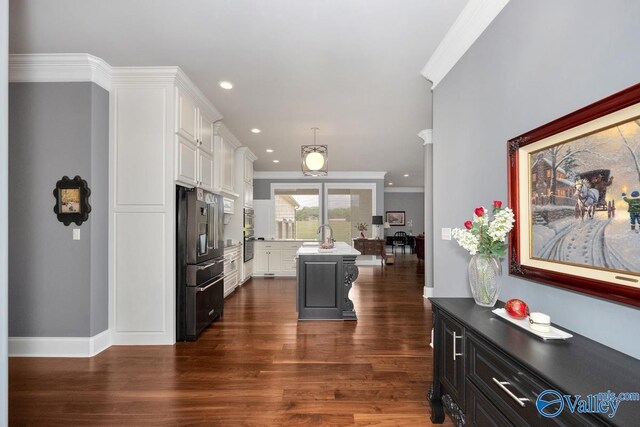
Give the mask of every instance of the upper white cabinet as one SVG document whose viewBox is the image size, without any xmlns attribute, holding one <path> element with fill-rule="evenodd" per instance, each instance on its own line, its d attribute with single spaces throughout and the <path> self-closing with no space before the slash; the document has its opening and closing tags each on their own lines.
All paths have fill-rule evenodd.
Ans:
<svg viewBox="0 0 640 427">
<path fill-rule="evenodd" d="M 214 121 L 219 118 L 219 114 L 211 108 L 203 98 L 196 102 L 197 96 L 189 94 L 187 87 L 178 86 L 175 88 L 176 98 L 176 156 L 175 181 L 189 187 L 200 187 L 209 191 L 219 191 L 216 180 L 216 157 L 214 139 Z"/>
<path fill-rule="evenodd" d="M 244 207 L 253 208 L 253 176 L 254 172 L 253 167 L 254 162 L 258 158 L 246 147 L 241 147 L 236 150 L 236 164 L 238 169 L 236 187 L 237 191 L 242 194 L 243 204 Z"/>
<path fill-rule="evenodd" d="M 195 144 L 197 144 L 200 124 L 199 115 L 199 110 L 193 98 L 187 94 L 185 90 L 181 90 L 180 88 L 176 88 L 176 100 L 177 114 L 176 131 L 186 139 Z"/>
<path fill-rule="evenodd" d="M 223 123 L 218 122 L 214 124 L 214 151 L 216 171 L 216 191 L 235 198 L 238 197 L 238 191 L 236 188 L 235 176 L 236 172 L 235 151 L 241 144 L 230 131 L 226 127 Z"/>
</svg>

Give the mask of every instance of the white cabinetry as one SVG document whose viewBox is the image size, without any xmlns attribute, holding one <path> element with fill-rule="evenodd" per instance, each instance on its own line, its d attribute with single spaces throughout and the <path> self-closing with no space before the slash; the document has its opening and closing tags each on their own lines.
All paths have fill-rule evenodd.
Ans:
<svg viewBox="0 0 640 427">
<path fill-rule="evenodd" d="M 206 182 L 202 174 L 210 169 L 210 164 L 197 160 L 202 155 L 213 155 L 197 141 L 206 134 L 202 129 L 204 115 L 217 121 L 222 117 L 178 67 L 113 67 L 110 97 L 110 171 L 109 218 L 109 250 L 110 254 L 109 277 L 109 328 L 113 345 L 169 345 L 175 343 L 176 308 L 175 295 L 175 180 L 191 187 L 199 181 Z"/>
<path fill-rule="evenodd" d="M 235 152 L 236 148 L 240 147 L 240 143 L 226 127 L 224 123 L 218 122 L 214 124 L 214 151 L 217 158 L 215 163 L 216 169 L 215 175 L 216 179 L 215 191 L 235 198 L 238 197 L 236 186 L 235 173 L 236 169 L 235 164 Z"/>
<path fill-rule="evenodd" d="M 212 117 L 211 108 L 206 106 L 204 101 L 194 101 L 195 97 L 189 94 L 186 88 L 176 87 L 176 158 L 175 181 L 190 187 L 196 186 L 211 191 L 215 191 L 214 138 L 214 121 L 209 117 Z"/>
<path fill-rule="evenodd" d="M 224 296 L 226 297 L 234 291 L 239 284 L 240 276 L 241 250 L 242 246 L 238 244 L 233 246 L 225 248 L 224 253 Z"/>
<path fill-rule="evenodd" d="M 298 249 L 302 246 L 302 241 L 258 241 L 256 244 L 253 275 L 293 276 L 296 274 L 296 257 Z"/>
</svg>

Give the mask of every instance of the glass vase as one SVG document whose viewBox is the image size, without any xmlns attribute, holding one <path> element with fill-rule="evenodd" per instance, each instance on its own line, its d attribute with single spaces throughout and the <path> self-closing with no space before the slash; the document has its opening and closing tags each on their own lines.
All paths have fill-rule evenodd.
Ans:
<svg viewBox="0 0 640 427">
<path fill-rule="evenodd" d="M 501 273 L 501 264 L 499 259 L 493 255 L 476 254 L 471 257 L 468 268 L 470 288 L 476 304 L 487 307 L 493 307 L 497 300 L 500 290 L 500 286 L 499 281 Z"/>
</svg>

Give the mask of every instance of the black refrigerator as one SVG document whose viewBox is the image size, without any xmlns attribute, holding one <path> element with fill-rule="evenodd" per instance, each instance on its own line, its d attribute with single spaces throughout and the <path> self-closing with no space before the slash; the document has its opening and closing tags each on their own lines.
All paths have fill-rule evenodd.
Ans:
<svg viewBox="0 0 640 427">
<path fill-rule="evenodd" d="M 176 200 L 177 222 L 176 233 L 176 337 L 177 341 L 193 340 L 217 318 L 223 315 L 224 289 L 224 244 L 223 201 L 222 197 L 198 188 L 192 189 L 176 185 Z"/>
</svg>

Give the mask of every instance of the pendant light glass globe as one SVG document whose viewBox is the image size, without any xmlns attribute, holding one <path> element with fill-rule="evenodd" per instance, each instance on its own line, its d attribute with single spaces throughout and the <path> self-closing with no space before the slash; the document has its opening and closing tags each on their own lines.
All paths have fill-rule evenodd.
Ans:
<svg viewBox="0 0 640 427">
<path fill-rule="evenodd" d="M 320 170 L 324 166 L 325 160 L 324 156 L 321 153 L 313 152 L 306 155 L 305 163 L 309 170 L 315 171 Z"/>
</svg>

